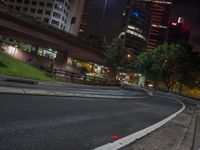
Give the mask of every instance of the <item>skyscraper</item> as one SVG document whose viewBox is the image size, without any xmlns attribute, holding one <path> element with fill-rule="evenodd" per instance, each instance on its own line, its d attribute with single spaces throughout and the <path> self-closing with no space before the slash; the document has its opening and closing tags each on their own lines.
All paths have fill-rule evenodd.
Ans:
<svg viewBox="0 0 200 150">
<path fill-rule="evenodd" d="M 40 20 L 64 31 L 69 32 L 75 35 L 78 35 L 81 16 L 83 9 L 84 0 L 6 0 L 6 5 L 12 9 L 19 11 L 21 11 L 29 15 L 33 16 L 38 20 Z"/>
<path fill-rule="evenodd" d="M 85 36 L 82 38 L 85 38 L 92 43 L 102 48 L 105 48 L 107 44 L 109 44 L 112 39 L 118 36 L 121 30 L 121 21 L 124 8 L 126 1 L 124 0 L 85 0 L 88 1 L 88 4 L 85 8 L 86 14 L 83 18 L 87 18 L 83 20 L 83 24 L 81 21 L 81 30 L 83 26 L 83 30 L 80 32 L 84 32 Z M 83 35 L 83 33 L 80 33 L 80 35 Z"/>
<path fill-rule="evenodd" d="M 147 48 L 148 49 L 152 49 L 159 45 L 164 44 L 167 40 L 168 30 L 169 32 L 170 17 L 172 6 L 172 0 L 142 0 L 143 2 L 148 4 L 149 6 L 150 4 L 151 12 L 151 25 L 149 33 Z"/>
<path fill-rule="evenodd" d="M 80 25 L 79 34 L 80 37 L 84 37 L 87 36 L 88 32 L 88 28 L 89 20 L 91 13 L 91 11 L 93 7 L 94 0 L 85 0 L 84 6 L 83 7 L 83 11 L 81 17 Z"/>
<path fill-rule="evenodd" d="M 145 45 L 145 50 L 153 49 L 159 45 L 164 44 L 167 40 L 169 30 L 170 22 L 170 18 L 172 6 L 172 0 L 127 0 L 127 5 L 124 12 L 122 24 L 122 29 L 124 25 L 127 25 L 128 16 L 129 16 L 128 12 L 128 8 L 130 10 L 133 5 L 133 8 L 135 4 L 140 3 L 140 5 L 144 4 L 146 8 L 145 9 L 149 11 L 147 16 L 146 14 L 146 18 L 149 14 L 150 16 L 151 20 L 150 24 L 148 23 L 147 18 L 145 19 L 147 21 L 145 24 L 144 21 L 140 22 L 140 27 L 143 31 L 147 31 L 148 28 L 149 30 L 148 34 L 144 34 L 147 40 L 146 41 Z M 141 27 L 143 23 L 143 28 L 141 28 Z M 135 41 L 135 39 L 132 39 L 132 41 Z"/>
<path fill-rule="evenodd" d="M 168 42 L 170 43 L 174 43 L 179 41 L 183 41 L 188 42 L 189 40 L 190 35 L 190 31 L 188 27 L 185 25 L 184 20 L 184 19 L 180 17 L 178 20 L 179 21 L 175 21 L 171 22 L 170 29 L 168 37 Z"/>
<path fill-rule="evenodd" d="M 147 43 L 148 34 L 149 32 L 149 28 L 151 24 L 150 8 L 147 4 L 142 2 L 143 1 L 136 0 L 130 5 L 130 9 L 128 18 L 127 25 L 125 32 L 125 41 L 124 46 L 132 51 L 133 54 L 137 55 L 144 51 L 145 51 Z"/>
</svg>

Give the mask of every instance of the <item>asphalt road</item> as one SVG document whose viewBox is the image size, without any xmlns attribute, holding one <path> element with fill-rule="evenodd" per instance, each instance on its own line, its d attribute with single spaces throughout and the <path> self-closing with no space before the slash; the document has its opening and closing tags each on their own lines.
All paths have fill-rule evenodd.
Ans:
<svg viewBox="0 0 200 150">
<path fill-rule="evenodd" d="M 0 95 L 0 150 L 89 150 L 114 141 L 111 136 L 116 135 L 121 138 L 140 130 L 157 122 L 169 116 L 173 113 L 180 109 L 182 105 L 176 101 L 167 98 L 153 97 L 149 99 L 120 100 L 102 99 L 92 99 L 65 97 L 53 97 L 31 96 L 9 95 Z"/>
</svg>

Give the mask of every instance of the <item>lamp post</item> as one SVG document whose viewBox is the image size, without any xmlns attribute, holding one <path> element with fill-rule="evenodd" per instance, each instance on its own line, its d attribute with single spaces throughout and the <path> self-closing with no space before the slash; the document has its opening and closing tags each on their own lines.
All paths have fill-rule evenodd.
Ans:
<svg viewBox="0 0 200 150">
<path fill-rule="evenodd" d="M 103 11 L 101 23 L 102 25 L 104 23 L 104 19 L 106 11 L 106 7 L 107 7 L 108 0 L 105 0 L 104 3 Z"/>
<path fill-rule="evenodd" d="M 108 1 L 109 0 L 105 0 L 104 3 L 103 11 L 102 16 L 101 22 L 102 26 L 104 25 L 104 21 L 106 10 L 107 5 Z M 104 43 L 103 48 L 105 46 L 106 38 L 105 33 L 102 34 L 104 34 L 103 37 L 103 45 Z"/>
</svg>

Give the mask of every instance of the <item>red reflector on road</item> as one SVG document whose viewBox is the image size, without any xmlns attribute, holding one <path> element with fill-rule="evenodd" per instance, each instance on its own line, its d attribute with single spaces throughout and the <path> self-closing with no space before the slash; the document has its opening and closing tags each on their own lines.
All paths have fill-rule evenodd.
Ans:
<svg viewBox="0 0 200 150">
<path fill-rule="evenodd" d="M 114 140 L 119 139 L 119 136 L 112 136 L 111 138 Z"/>
</svg>

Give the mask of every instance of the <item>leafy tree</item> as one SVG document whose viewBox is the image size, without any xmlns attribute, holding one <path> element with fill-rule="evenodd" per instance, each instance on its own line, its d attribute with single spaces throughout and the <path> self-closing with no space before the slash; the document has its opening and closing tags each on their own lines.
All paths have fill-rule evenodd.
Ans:
<svg viewBox="0 0 200 150">
<path fill-rule="evenodd" d="M 127 51 L 124 47 L 123 45 L 124 41 L 123 39 L 119 38 L 115 38 L 112 43 L 111 47 L 110 48 L 106 50 L 105 57 L 105 59 L 106 63 L 110 70 L 112 74 L 112 77 L 115 78 L 117 73 L 117 71 L 122 70 L 120 71 L 124 70 L 124 69 L 126 65 L 126 59 L 125 61 L 126 57 Z"/>
<path fill-rule="evenodd" d="M 172 50 L 176 47 L 173 45 L 169 45 L 165 44 L 158 47 L 151 51 L 147 52 L 145 52 L 139 55 L 134 64 L 134 69 L 146 76 L 149 79 L 154 81 L 154 86 L 158 86 L 156 85 L 160 82 L 158 81 L 163 81 L 169 90 L 172 71 L 171 69 L 172 63 L 173 61 L 171 60 L 172 52 Z"/>
<path fill-rule="evenodd" d="M 196 76 L 198 76 L 200 69 L 196 66 L 200 66 L 200 57 L 192 51 L 192 47 L 189 45 L 185 43 L 179 43 L 175 44 L 165 44 L 157 47 L 151 51 L 149 52 L 142 53 L 136 60 L 134 64 L 134 69 L 135 69 L 139 72 L 143 73 L 146 77 L 154 81 L 155 85 L 159 82 L 161 81 L 166 85 L 168 92 L 172 86 L 172 89 L 175 82 L 179 82 L 180 83 L 180 87 L 179 92 L 181 93 L 183 84 L 187 85 L 193 82 L 194 82 Z"/>
<path fill-rule="evenodd" d="M 154 75 L 151 69 L 153 64 L 153 58 L 151 54 L 151 52 L 145 52 L 143 53 L 142 53 L 135 59 L 133 68 L 136 72 L 141 73 L 147 77 L 148 78 L 154 80 L 154 78 L 155 80 Z"/>
<path fill-rule="evenodd" d="M 181 95 L 183 85 L 192 86 L 194 85 L 198 77 L 200 70 L 200 60 L 199 53 L 193 52 L 192 47 L 192 46 L 187 43 L 180 42 L 175 45 L 177 45 L 177 49 L 174 52 L 173 59 L 174 57 L 174 64 L 173 68 L 174 72 L 174 76 L 176 80 L 176 82 L 178 82 L 180 83 L 179 92 Z"/>
</svg>

